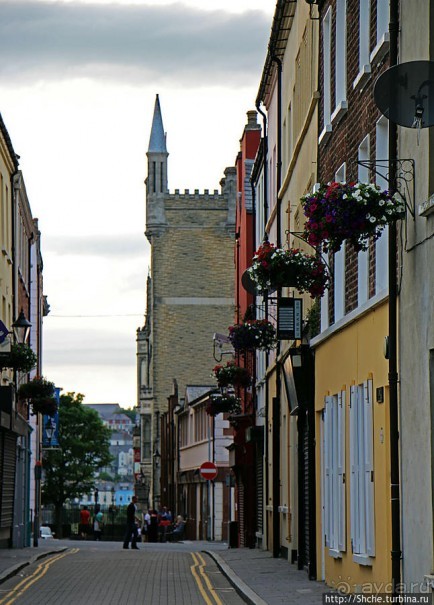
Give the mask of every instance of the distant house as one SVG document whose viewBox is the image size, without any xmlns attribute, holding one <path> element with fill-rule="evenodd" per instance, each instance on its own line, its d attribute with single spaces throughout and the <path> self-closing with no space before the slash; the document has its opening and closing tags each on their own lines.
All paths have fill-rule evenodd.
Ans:
<svg viewBox="0 0 434 605">
<path fill-rule="evenodd" d="M 133 439 L 132 435 L 135 424 L 128 415 L 124 413 L 119 404 L 111 403 L 86 404 L 98 413 L 104 424 L 112 430 L 110 441 L 110 452 L 113 458 L 110 466 L 99 469 L 96 475 L 95 486 L 98 490 L 100 504 L 114 504 L 119 505 L 128 504 L 134 491 L 134 468 Z M 88 496 L 90 502 L 93 496 Z"/>
<path fill-rule="evenodd" d="M 116 403 L 104 403 L 100 404 L 84 404 L 97 411 L 104 424 L 113 430 L 117 430 L 126 431 L 132 433 L 135 423 L 128 415 L 124 413 L 121 407 Z"/>
</svg>

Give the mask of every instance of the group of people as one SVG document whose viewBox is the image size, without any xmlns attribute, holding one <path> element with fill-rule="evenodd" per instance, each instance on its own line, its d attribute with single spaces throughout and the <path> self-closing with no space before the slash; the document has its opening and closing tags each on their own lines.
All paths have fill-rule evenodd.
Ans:
<svg viewBox="0 0 434 605">
<path fill-rule="evenodd" d="M 174 522 L 172 512 L 164 505 L 160 511 L 153 509 L 149 509 L 141 515 L 137 510 L 137 497 L 133 496 L 131 501 L 127 508 L 127 517 L 126 526 L 123 544 L 123 549 L 128 549 L 131 541 L 131 549 L 138 549 L 137 543 L 140 535 L 142 542 L 165 542 L 169 539 L 175 541 L 181 539 L 184 534 L 186 522 L 182 515 L 178 515 Z M 82 539 L 87 539 L 93 532 L 93 536 L 96 541 L 101 540 L 104 525 L 103 514 L 97 507 L 92 521 L 90 512 L 85 505 L 80 512 L 80 522 L 79 531 Z"/>
<path fill-rule="evenodd" d="M 137 498 L 135 495 L 127 508 L 127 522 L 123 548 L 128 549 L 131 540 L 131 549 L 138 549 L 137 543 L 140 535 L 143 542 L 165 542 L 169 539 L 177 540 L 183 536 L 185 527 L 185 521 L 182 515 L 178 515 L 174 524 L 172 514 L 165 505 L 161 510 L 150 509 L 143 513 L 143 519 L 137 513 Z"/>
<path fill-rule="evenodd" d="M 93 533 L 94 539 L 98 541 L 101 540 L 102 533 L 104 525 L 103 518 L 103 513 L 99 509 L 99 508 L 95 510 L 95 514 L 92 523 L 91 520 L 91 515 L 86 505 L 80 512 L 80 517 L 79 532 L 82 539 L 86 539 Z"/>
</svg>

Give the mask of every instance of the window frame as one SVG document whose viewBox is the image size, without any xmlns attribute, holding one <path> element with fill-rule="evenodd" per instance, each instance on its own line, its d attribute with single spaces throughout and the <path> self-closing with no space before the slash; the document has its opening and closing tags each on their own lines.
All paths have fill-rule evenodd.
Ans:
<svg viewBox="0 0 434 605">
<path fill-rule="evenodd" d="M 354 562 L 368 566 L 372 565 L 372 558 L 375 554 L 375 502 L 374 479 L 374 447 L 373 438 L 374 430 L 373 407 L 373 384 L 371 378 L 361 384 L 352 386 L 350 393 L 350 521 L 351 546 Z"/>
</svg>

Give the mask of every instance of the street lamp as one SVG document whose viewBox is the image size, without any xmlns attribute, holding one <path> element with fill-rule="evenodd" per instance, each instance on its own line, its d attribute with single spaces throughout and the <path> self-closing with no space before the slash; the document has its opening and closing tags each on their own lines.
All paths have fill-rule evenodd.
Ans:
<svg viewBox="0 0 434 605">
<path fill-rule="evenodd" d="M 50 446 L 56 429 L 56 424 L 52 417 L 47 417 L 47 420 L 45 426 L 45 433 L 49 443 Z"/>
<path fill-rule="evenodd" d="M 22 308 L 18 317 L 12 325 L 13 330 L 16 342 L 22 344 L 26 342 L 28 338 L 32 324 L 28 321 L 24 314 L 24 310 Z"/>
</svg>

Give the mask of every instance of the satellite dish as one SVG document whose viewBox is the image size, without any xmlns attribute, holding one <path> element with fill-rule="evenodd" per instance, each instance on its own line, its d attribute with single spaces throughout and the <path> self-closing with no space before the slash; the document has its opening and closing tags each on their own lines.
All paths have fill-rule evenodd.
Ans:
<svg viewBox="0 0 434 605">
<path fill-rule="evenodd" d="M 256 285 L 249 275 L 248 270 L 245 270 L 242 275 L 241 280 L 242 285 L 247 292 L 253 295 L 258 295 L 259 293 L 258 289 L 257 289 Z"/>
<path fill-rule="evenodd" d="M 425 128 L 434 125 L 434 61 L 411 61 L 393 66 L 379 76 L 374 86 L 374 100 L 381 113 L 391 121 L 399 125 L 409 128 Z"/>
</svg>

